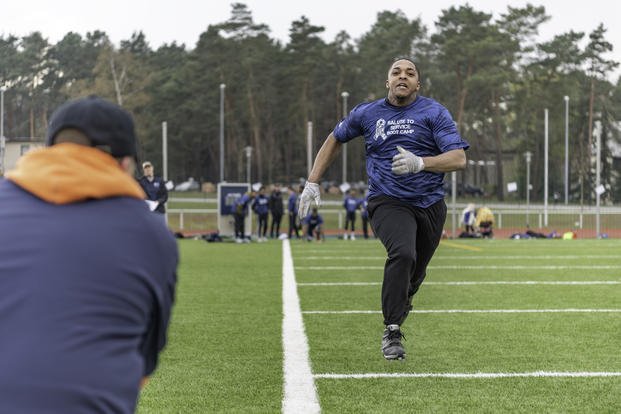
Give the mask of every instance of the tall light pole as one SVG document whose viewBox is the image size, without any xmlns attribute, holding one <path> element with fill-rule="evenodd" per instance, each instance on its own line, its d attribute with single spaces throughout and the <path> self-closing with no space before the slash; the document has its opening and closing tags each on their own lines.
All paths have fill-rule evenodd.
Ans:
<svg viewBox="0 0 621 414">
<path fill-rule="evenodd" d="M 162 124 L 162 150 L 163 176 L 164 182 L 168 181 L 168 153 L 167 148 L 168 150 L 167 137 L 167 123 L 165 120 Z"/>
<path fill-rule="evenodd" d="M 530 194 L 530 167 L 532 154 L 530 151 L 526 151 L 524 155 L 525 155 L 527 168 L 526 175 L 526 223 L 528 226 L 529 222 L 529 216 Z"/>
<path fill-rule="evenodd" d="M 312 121 L 308 121 L 307 124 L 307 177 L 310 176 L 312 168 L 312 151 L 313 143 L 312 145 L 313 139 L 312 135 L 313 129 L 313 125 Z"/>
<path fill-rule="evenodd" d="M 220 128 L 219 141 L 220 149 L 219 147 L 220 153 L 220 182 L 224 182 L 224 93 L 226 85 L 223 82 L 220 86 Z"/>
<path fill-rule="evenodd" d="M 252 148 L 251 146 L 247 146 L 243 149 L 245 150 L 246 160 L 246 178 L 249 185 L 251 184 L 251 162 Z"/>
<path fill-rule="evenodd" d="M 345 183 L 347 182 L 347 147 L 346 143 L 342 143 L 342 182 Z M 347 101 L 349 94 L 347 91 L 342 91 L 341 95 L 343 102 L 343 118 L 347 117 Z"/>
<path fill-rule="evenodd" d="M 549 109 L 545 108 L 544 113 L 545 117 L 544 122 L 545 127 L 544 136 L 544 226 L 548 226 L 548 185 L 549 181 L 548 174 L 548 157 L 549 137 L 548 130 L 549 132 L 548 123 L 548 110 Z"/>
<path fill-rule="evenodd" d="M 564 187 L 565 195 L 565 205 L 569 204 L 568 203 L 568 191 L 569 187 L 568 183 L 569 179 L 569 164 L 568 157 L 569 159 L 568 150 L 568 111 L 569 97 L 564 95 L 565 107 L 565 154 L 564 175 L 564 179 L 565 189 Z"/>
<path fill-rule="evenodd" d="M 5 159 L 5 145 L 6 145 L 4 133 L 4 93 L 6 89 L 3 85 L 0 88 L 0 174 L 4 175 Z"/>
<path fill-rule="evenodd" d="M 601 134 L 602 132 L 600 127 L 597 132 L 596 143 L 596 238 L 600 239 L 601 233 L 600 209 L 601 187 Z"/>
</svg>

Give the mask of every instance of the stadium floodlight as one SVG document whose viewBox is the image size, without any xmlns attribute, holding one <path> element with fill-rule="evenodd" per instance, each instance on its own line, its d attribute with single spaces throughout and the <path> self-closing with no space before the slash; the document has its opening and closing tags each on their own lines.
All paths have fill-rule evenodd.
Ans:
<svg viewBox="0 0 621 414">
<path fill-rule="evenodd" d="M 342 143 L 342 182 L 345 183 L 347 182 L 347 147 L 346 143 Z M 349 94 L 347 91 L 343 91 L 341 94 L 343 101 L 343 118 L 347 117 L 347 101 Z"/>
</svg>

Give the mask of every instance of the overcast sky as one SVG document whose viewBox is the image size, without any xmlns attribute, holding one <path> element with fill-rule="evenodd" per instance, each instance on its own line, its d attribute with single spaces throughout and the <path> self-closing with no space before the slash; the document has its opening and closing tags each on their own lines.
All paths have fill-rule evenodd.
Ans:
<svg viewBox="0 0 621 414">
<path fill-rule="evenodd" d="M 70 31 L 81 33 L 97 30 L 105 31 L 114 43 L 130 38 L 134 31 L 142 30 L 153 48 L 175 41 L 183 43 L 189 48 L 193 48 L 201 33 L 211 24 L 223 22 L 229 18 L 232 2 L 227 0 L 62 0 L 8 0 L 2 2 L 0 33 L 6 35 L 11 34 L 22 36 L 38 30 L 53 44 Z M 378 11 L 400 9 L 411 19 L 419 17 L 432 33 L 435 21 L 443 9 L 468 3 L 476 10 L 491 13 L 496 17 L 507 10 L 507 5 L 514 7 L 524 6 L 529 1 L 517 0 L 510 1 L 498 0 L 429 0 L 425 1 L 385 0 L 239 0 L 248 6 L 256 23 L 264 23 L 270 27 L 272 36 L 286 43 L 291 22 L 304 15 L 310 20 L 311 24 L 325 27 L 324 40 L 331 41 L 340 30 L 345 30 L 355 39 L 368 30 L 375 21 Z M 614 52 L 608 57 L 621 63 L 621 3 L 617 0 L 531 0 L 531 4 L 544 7 L 552 19 L 541 27 L 539 41 L 550 40 L 553 36 L 570 30 L 583 31 L 587 35 L 601 23 L 608 29 L 607 40 L 614 45 Z M 621 74 L 621 68 L 615 74 Z"/>
</svg>

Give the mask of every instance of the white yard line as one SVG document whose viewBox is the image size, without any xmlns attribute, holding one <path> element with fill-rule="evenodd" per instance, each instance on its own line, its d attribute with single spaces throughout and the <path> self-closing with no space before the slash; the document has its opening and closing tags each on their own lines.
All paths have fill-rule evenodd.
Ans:
<svg viewBox="0 0 621 414">
<path fill-rule="evenodd" d="M 317 379 L 363 379 L 386 378 L 438 378 L 461 379 L 486 379 L 531 377 L 540 378 L 581 378 L 604 377 L 621 377 L 621 372 L 575 372 L 536 371 L 532 372 L 510 372 L 488 373 L 477 372 L 473 373 L 370 373 L 348 374 L 325 373 L 313 375 Z"/>
<path fill-rule="evenodd" d="M 317 413 L 321 412 L 309 358 L 309 348 L 305 332 L 296 284 L 294 268 L 289 241 L 284 239 L 283 244 L 283 319 L 282 328 L 283 354 L 284 396 L 282 402 L 282 412 L 286 414 L 309 413 Z"/>
<path fill-rule="evenodd" d="M 532 255 L 529 256 L 523 255 L 489 256 L 474 255 L 462 256 L 445 256 L 436 254 L 433 259 L 434 261 L 439 260 L 456 260 L 461 261 L 476 260 L 481 261 L 488 260 L 526 260 L 530 261 L 535 260 L 575 260 L 598 259 L 618 259 L 619 255 L 573 255 L 569 256 L 555 255 L 548 255 L 544 256 Z M 320 260 L 342 260 L 346 261 L 385 260 L 387 256 L 350 256 L 323 255 L 319 256 L 302 256 L 297 259 L 302 261 L 311 260 L 315 261 Z"/>
<path fill-rule="evenodd" d="M 522 265 L 432 265 L 427 267 L 429 269 L 462 270 L 482 269 L 497 270 L 501 269 L 516 270 L 540 269 L 551 270 L 580 269 L 621 269 L 621 265 L 534 265 L 530 266 Z M 297 270 L 380 270 L 384 269 L 384 266 L 297 266 Z"/>
<path fill-rule="evenodd" d="M 583 309 L 579 308 L 568 308 L 566 309 L 439 309 L 417 310 L 413 310 L 409 313 L 422 314 L 440 314 L 463 313 L 548 313 L 621 313 L 621 309 L 607 309 L 603 308 L 599 309 L 587 308 Z M 309 311 L 303 311 L 302 314 L 381 314 L 382 312 L 378 310 L 344 310 L 340 311 L 334 310 L 311 310 Z"/>
<path fill-rule="evenodd" d="M 534 281 L 531 280 L 527 281 L 454 281 L 440 282 L 428 281 L 424 282 L 425 286 L 431 285 L 446 286 L 479 285 L 621 285 L 621 281 L 611 280 L 613 281 Z M 338 286 L 374 286 L 381 285 L 381 282 L 307 282 L 305 283 L 298 283 L 298 286 L 319 286 L 323 287 Z"/>
</svg>

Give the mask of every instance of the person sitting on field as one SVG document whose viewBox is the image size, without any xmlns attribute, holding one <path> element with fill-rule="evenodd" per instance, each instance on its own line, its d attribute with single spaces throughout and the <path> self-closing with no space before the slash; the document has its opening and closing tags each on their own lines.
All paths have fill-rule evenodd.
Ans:
<svg viewBox="0 0 621 414">
<path fill-rule="evenodd" d="M 484 207 L 479 208 L 476 214 L 475 226 L 479 229 L 479 232 L 483 238 L 493 238 L 493 233 L 494 217 L 492 211 L 488 207 L 484 206 Z"/>
<path fill-rule="evenodd" d="M 313 208 L 311 214 L 307 216 L 304 220 L 304 224 L 306 227 L 306 237 L 309 242 L 316 238 L 317 241 L 324 241 L 325 239 L 322 229 L 323 222 L 323 218 L 318 212 L 318 208 Z"/>
</svg>

